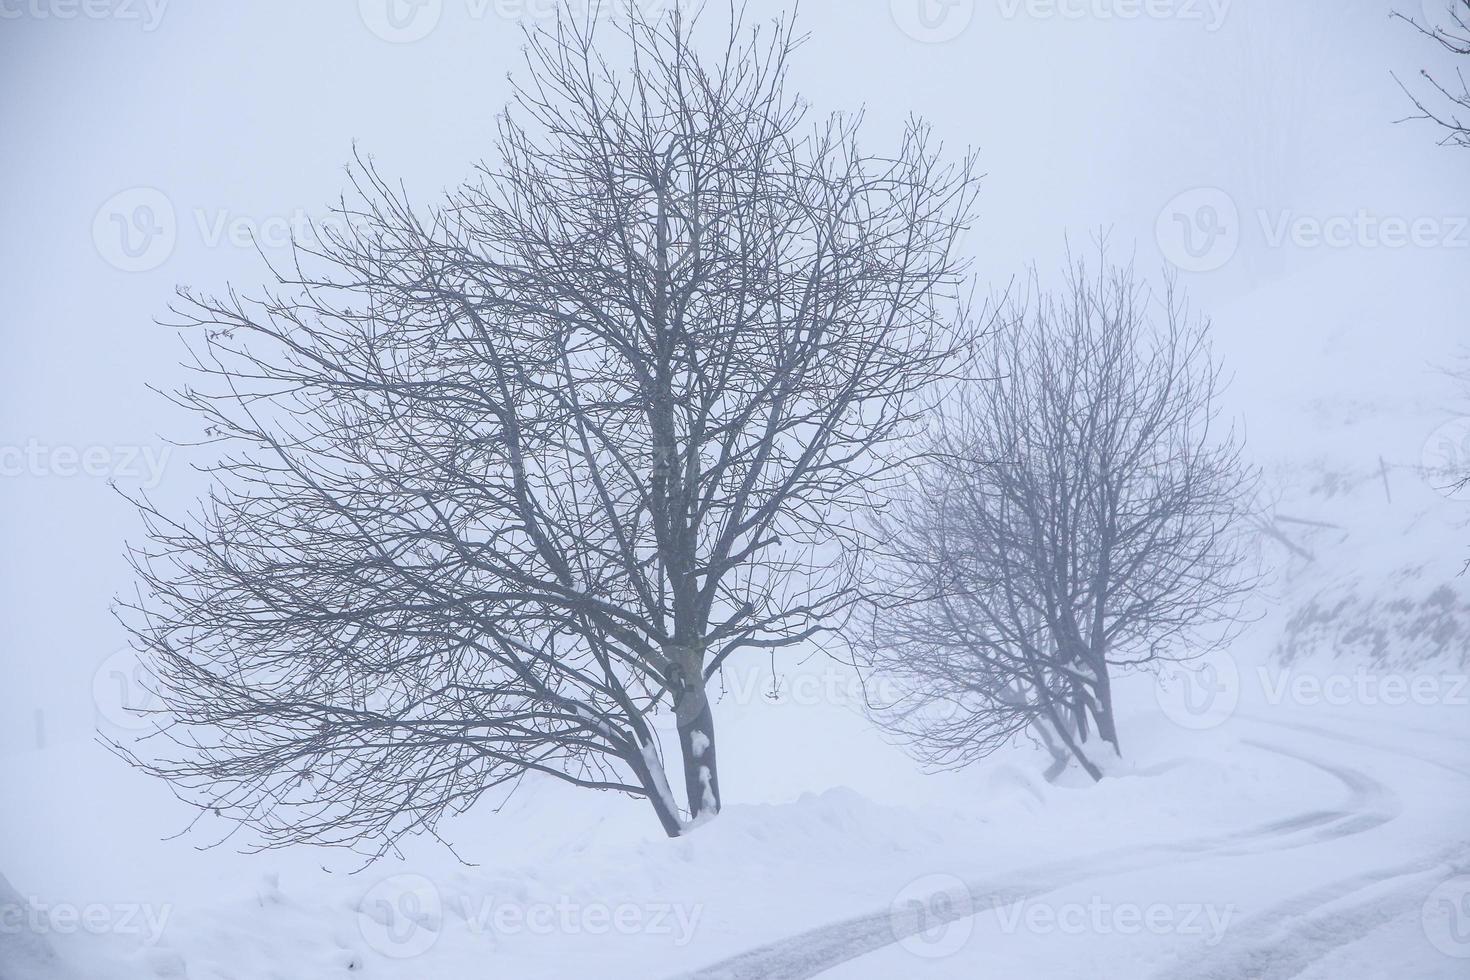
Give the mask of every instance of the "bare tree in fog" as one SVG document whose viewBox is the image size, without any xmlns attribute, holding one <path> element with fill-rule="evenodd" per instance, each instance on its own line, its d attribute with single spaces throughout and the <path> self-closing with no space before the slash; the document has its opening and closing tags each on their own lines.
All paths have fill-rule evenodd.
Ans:
<svg viewBox="0 0 1470 980">
<path fill-rule="evenodd" d="M 1453 81 L 1424 69 L 1419 73 L 1434 94 L 1417 95 L 1401 82 L 1401 86 L 1413 102 L 1419 113 L 1411 118 L 1431 121 L 1445 130 L 1441 144 L 1470 148 L 1470 80 L 1466 79 L 1463 67 L 1456 67 Z M 1443 13 L 1443 21 L 1420 23 L 1417 19 L 1398 13 L 1394 15 L 1410 24 L 1422 34 L 1435 41 L 1445 50 L 1462 59 L 1470 57 L 1470 0 L 1436 0 Z M 1432 1 L 1425 10 L 1435 7 Z"/>
<path fill-rule="evenodd" d="M 885 573 L 893 601 L 876 604 L 863 654 L 866 667 L 886 680 L 873 704 L 880 722 L 913 743 L 924 760 L 942 768 L 965 765 L 1028 730 L 1044 740 L 1061 764 L 1072 757 L 1095 779 L 1101 775 L 1086 746 L 1094 734 L 1116 751 L 1120 744 L 1111 696 L 1114 671 L 1200 655 L 1228 634 L 1252 585 L 1246 539 L 1239 533 L 1249 513 L 1254 475 L 1241 461 L 1238 440 L 1217 423 L 1220 373 L 1208 346 L 1208 323 L 1192 319 L 1172 285 L 1157 299 L 1136 281 L 1130 268 L 1109 268 L 1105 254 L 1095 275 L 1074 264 L 1063 293 L 1041 294 L 1013 308 L 993 334 L 987 365 L 996 380 L 976 385 L 946 413 L 906 498 L 881 521 L 891 545 Z"/>
<path fill-rule="evenodd" d="M 593 28 L 567 22 L 529 35 L 528 71 L 498 129 L 499 162 L 428 210 L 361 162 L 338 230 L 258 298 L 181 293 L 183 322 L 205 332 L 193 366 L 200 380 L 174 397 L 201 418 L 221 449 L 208 500 L 184 518 L 141 501 L 150 540 L 132 555 L 144 587 L 124 615 L 158 680 L 175 745 L 138 760 L 204 809 L 257 828 L 267 844 L 377 840 L 383 847 L 534 773 L 647 798 L 669 836 L 720 809 L 716 732 L 704 686 L 731 656 L 807 642 L 840 624 L 855 602 L 853 510 L 886 479 L 925 410 L 924 392 L 954 370 L 962 264 L 953 254 L 977 188 L 969 160 L 946 166 L 922 125 L 910 124 L 892 155 L 868 156 L 857 148 L 858 119 L 812 120 L 786 85 L 788 59 L 800 41 L 786 22 L 749 30 L 735 17 L 712 62 L 695 56 L 693 22 L 675 13 L 617 29 L 632 68 L 615 71 Z M 677 717 L 683 807 L 670 790 L 654 714 L 670 706 Z"/>
</svg>

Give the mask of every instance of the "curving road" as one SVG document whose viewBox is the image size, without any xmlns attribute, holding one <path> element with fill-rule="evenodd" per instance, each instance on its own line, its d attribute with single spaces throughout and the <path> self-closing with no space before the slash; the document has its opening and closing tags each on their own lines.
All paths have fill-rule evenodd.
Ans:
<svg viewBox="0 0 1470 980">
<path fill-rule="evenodd" d="M 1076 885 L 1101 882 L 1129 873 L 1315 847 L 1382 828 L 1402 815 L 1400 795 L 1369 772 L 1339 759 L 1360 757 L 1363 750 L 1433 767 L 1465 789 L 1470 771 L 1457 763 L 1467 752 L 1426 754 L 1422 738 L 1403 730 L 1420 745 L 1386 743 L 1376 729 L 1373 738 L 1304 722 L 1249 717 L 1261 734 L 1243 741 L 1258 750 L 1284 755 L 1333 776 L 1343 787 L 1346 795 L 1332 805 L 1222 835 L 1114 850 L 1089 857 L 1041 864 L 996 878 L 964 883 L 968 895 L 940 894 L 908 907 L 884 910 L 831 923 L 740 954 L 683 975 L 684 980 L 791 980 L 818 976 L 871 955 L 893 957 L 892 946 L 924 931 Z M 1252 978 L 1276 980 L 1297 976 L 1320 958 L 1385 923 L 1417 911 L 1434 884 L 1466 871 L 1470 825 L 1467 821 L 1463 841 L 1439 841 L 1432 851 L 1379 868 L 1360 868 L 1283 901 L 1259 903 L 1262 910 L 1237 920 L 1215 944 L 1182 943 L 1168 966 L 1150 971 L 1157 980 Z M 1334 756 L 1282 744 L 1282 729 L 1308 736 L 1336 749 Z M 896 964 L 874 962 L 875 976 L 887 976 Z"/>
</svg>

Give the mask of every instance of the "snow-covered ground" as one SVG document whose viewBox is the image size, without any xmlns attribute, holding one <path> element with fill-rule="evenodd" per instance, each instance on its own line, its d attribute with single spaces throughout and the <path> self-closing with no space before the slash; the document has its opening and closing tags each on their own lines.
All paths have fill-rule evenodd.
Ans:
<svg viewBox="0 0 1470 980">
<path fill-rule="evenodd" d="M 832 976 L 1220 977 L 1293 976 L 1310 965 L 1318 976 L 1463 977 L 1470 948 L 1463 898 L 1470 887 L 1470 713 L 1464 703 L 1414 707 L 1263 706 L 1247 683 L 1232 715 L 1207 731 L 1185 726 L 1217 720 L 1141 680 L 1127 688 L 1130 754 L 1101 785 L 1049 785 L 1035 776 L 1043 760 L 1024 746 L 960 776 L 910 778 L 901 759 L 836 709 L 786 703 L 735 711 L 731 786 L 761 796 L 761 741 L 775 757 L 791 726 L 806 728 L 813 711 L 824 715 L 824 734 L 862 750 L 840 786 L 792 798 L 780 779 L 764 791 L 774 802 L 733 804 L 718 820 L 685 840 L 660 840 L 644 807 L 605 796 L 597 806 L 552 784 L 533 786 L 500 815 L 476 814 L 453 829 L 465 866 L 438 852 L 358 867 L 329 855 L 290 853 L 246 857 L 153 841 L 126 826 L 137 796 L 108 798 L 108 785 L 81 787 L 53 807 L 78 813 L 74 826 L 35 827 L 35 839 L 9 842 L 11 883 L 40 910 L 9 942 L 39 933 L 56 953 L 54 969 L 27 972 L 16 957 L 5 977 L 234 978 L 564 976 L 809 976 L 830 967 Z M 56 766 L 79 767 L 91 749 L 78 745 L 9 761 L 15 800 L 34 800 L 55 783 Z M 74 859 L 71 883 L 54 885 L 63 850 Z"/>
</svg>

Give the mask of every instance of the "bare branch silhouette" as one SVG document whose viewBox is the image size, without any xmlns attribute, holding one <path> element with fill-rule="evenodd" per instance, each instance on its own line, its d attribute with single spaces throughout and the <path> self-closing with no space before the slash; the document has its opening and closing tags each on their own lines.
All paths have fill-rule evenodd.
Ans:
<svg viewBox="0 0 1470 980">
<path fill-rule="evenodd" d="M 1470 148 L 1470 80 L 1466 79 L 1463 69 L 1455 68 L 1454 82 L 1447 82 L 1428 70 L 1421 70 L 1420 75 L 1436 95 L 1430 96 L 1416 94 L 1395 75 L 1396 80 L 1417 109 L 1417 114 L 1400 121 L 1425 120 L 1435 123 L 1445 130 L 1440 144 Z M 1392 16 L 1405 22 L 1452 54 L 1462 58 L 1470 56 L 1470 0 L 1443 0 L 1445 23 L 1421 23 L 1416 19 L 1395 11 Z"/>
</svg>

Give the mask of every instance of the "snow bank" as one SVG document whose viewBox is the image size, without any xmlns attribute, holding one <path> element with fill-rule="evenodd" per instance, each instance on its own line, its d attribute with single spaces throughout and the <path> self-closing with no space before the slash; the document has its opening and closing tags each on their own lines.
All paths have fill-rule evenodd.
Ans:
<svg viewBox="0 0 1470 980">
<path fill-rule="evenodd" d="M 36 909 L 0 873 L 0 980 L 63 980 L 70 975 L 64 971 L 44 931 L 33 926 L 38 922 Z"/>
</svg>

